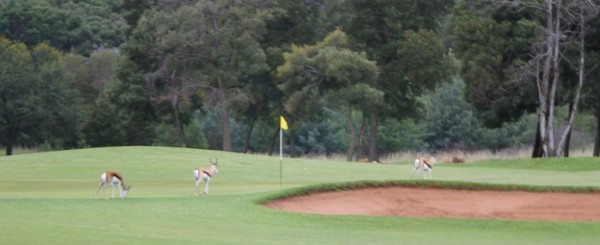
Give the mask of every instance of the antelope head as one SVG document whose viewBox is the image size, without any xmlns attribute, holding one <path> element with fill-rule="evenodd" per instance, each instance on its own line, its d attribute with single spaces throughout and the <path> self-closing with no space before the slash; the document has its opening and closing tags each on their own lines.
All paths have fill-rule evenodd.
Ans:
<svg viewBox="0 0 600 245">
<path fill-rule="evenodd" d="M 210 162 L 212 166 L 211 169 L 214 169 L 214 173 L 218 173 L 218 158 L 215 157 L 215 162 L 212 161 L 212 158 L 209 158 L 209 162 Z"/>
<path fill-rule="evenodd" d="M 431 165 L 435 165 L 436 163 L 437 162 L 435 157 L 431 156 L 430 155 L 429 162 Z"/>
<path fill-rule="evenodd" d="M 129 189 L 130 191 L 131 185 L 128 185 L 123 191 L 122 195 L 122 199 L 125 199 L 127 197 L 128 193 Z"/>
</svg>

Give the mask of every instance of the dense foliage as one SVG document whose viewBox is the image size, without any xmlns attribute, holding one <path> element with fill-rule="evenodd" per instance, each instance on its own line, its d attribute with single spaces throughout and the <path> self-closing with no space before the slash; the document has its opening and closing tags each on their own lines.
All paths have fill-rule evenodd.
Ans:
<svg viewBox="0 0 600 245">
<path fill-rule="evenodd" d="M 535 79 L 515 79 L 524 73 L 520 69 L 539 48 L 536 44 L 543 35 L 545 16 L 523 5 L 500 5 L 499 1 L 447 0 L 424 1 L 416 0 L 304 0 L 300 1 L 268 0 L 237 1 L 233 0 L 158 1 L 120 0 L 102 1 L 0 0 L 0 143 L 10 155 L 13 147 L 43 147 L 52 149 L 128 145 L 151 145 L 178 146 L 244 152 L 275 153 L 279 141 L 278 116 L 284 115 L 290 124 L 290 130 L 284 132 L 284 151 L 293 156 L 312 154 L 345 154 L 348 160 L 363 158 L 376 159 L 381 155 L 401 151 L 492 150 L 533 145 L 539 118 L 534 115 L 538 103 Z M 586 81 L 581 103 L 584 109 L 571 132 L 575 147 L 589 143 L 598 116 L 597 85 Z M 573 61 L 580 54 L 573 48 L 566 48 L 557 103 L 557 127 L 568 125 L 570 106 L 576 75 Z M 596 80 L 599 42 L 597 29 L 587 28 L 588 78 Z M 564 41 L 575 47 L 577 36 L 567 33 L 570 39 Z M 585 23 L 599 23 L 595 16 Z"/>
</svg>

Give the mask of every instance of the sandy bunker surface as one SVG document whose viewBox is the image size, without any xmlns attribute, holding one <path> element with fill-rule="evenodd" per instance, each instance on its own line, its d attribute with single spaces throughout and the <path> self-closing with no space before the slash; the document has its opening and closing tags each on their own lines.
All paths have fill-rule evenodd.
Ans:
<svg viewBox="0 0 600 245">
<path fill-rule="evenodd" d="M 482 191 L 393 187 L 385 188 L 369 188 L 336 192 L 320 193 L 274 201 L 265 205 L 272 208 L 294 212 L 331 215 L 360 215 L 383 216 L 472 218 L 534 220 L 581 221 L 600 221 L 600 193 L 559 193 L 555 192 L 541 193 L 518 191 Z"/>
</svg>

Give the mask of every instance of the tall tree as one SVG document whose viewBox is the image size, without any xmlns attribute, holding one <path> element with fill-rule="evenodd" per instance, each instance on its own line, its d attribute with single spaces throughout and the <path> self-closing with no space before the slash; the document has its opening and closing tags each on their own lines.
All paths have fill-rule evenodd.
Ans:
<svg viewBox="0 0 600 245">
<path fill-rule="evenodd" d="M 23 145 L 28 144 L 35 146 L 45 142 L 56 148 L 73 147 L 77 146 L 80 135 L 78 124 L 80 113 L 77 106 L 79 103 L 69 86 L 69 79 L 63 65 L 60 52 L 43 43 L 35 46 L 30 51 L 26 45 L 20 42 L 13 42 L 5 38 L 0 38 L 0 132 L 3 136 L 2 144 L 6 145 L 6 155 L 11 155 L 14 146 L 19 144 Z"/>
<path fill-rule="evenodd" d="M 584 67 L 584 51 L 579 42 L 568 41 L 577 36 L 585 37 L 585 33 L 576 32 L 572 30 L 582 30 L 589 18 L 597 14 L 598 4 L 589 0 L 575 1 L 550 0 L 538 1 L 474 1 L 466 0 L 461 2 L 455 10 L 453 38 L 457 53 L 464 63 L 463 76 L 467 82 L 471 99 L 478 108 L 498 108 L 491 118 L 496 118 L 498 122 L 504 122 L 506 118 L 510 119 L 526 110 L 537 109 L 539 123 L 533 157 L 562 155 L 569 150 L 566 147 L 576 112 L 583 81 Z M 555 108 L 564 103 L 570 104 L 569 118 L 557 144 L 555 138 Z M 578 53 L 577 58 L 568 57 L 563 54 L 571 53 L 573 49 Z M 569 86 L 567 81 L 572 79 L 577 81 L 575 86 Z M 511 111 L 515 112 L 503 116 L 497 111 Z M 504 95 L 508 104 L 497 103 Z M 487 100 L 493 103 L 480 103 Z M 570 100 L 560 100 L 564 97 Z M 533 101 L 527 98 L 537 98 Z M 520 102 L 526 102 L 520 106 Z"/>
<path fill-rule="evenodd" d="M 284 63 L 282 53 L 291 51 L 292 44 L 308 44 L 317 42 L 340 23 L 332 20 L 338 16 L 332 11 L 344 5 L 339 4 L 344 0 L 306 0 L 298 1 L 276 0 L 277 11 L 274 11 L 274 18 L 267 21 L 265 37 L 259 41 L 266 55 L 266 62 L 269 68 L 261 74 L 245 79 L 244 91 L 249 91 L 254 100 L 254 104 L 242 103 L 242 110 L 237 113 L 236 119 L 246 124 L 248 129 L 246 143 L 250 146 L 250 137 L 255 123 L 258 119 L 269 122 L 274 126 L 280 115 L 286 114 L 283 105 L 284 96 L 277 86 L 277 78 L 274 74 L 278 66 Z M 272 143 L 268 153 L 273 154 L 277 140 L 279 131 L 274 127 L 269 137 Z M 292 145 L 296 143 L 295 131 L 289 131 Z"/>
<path fill-rule="evenodd" d="M 347 36 L 339 29 L 329 34 L 323 41 L 311 46 L 293 46 L 292 51 L 284 54 L 285 63 L 278 67 L 277 73 L 281 79 L 280 89 L 288 96 L 285 106 L 288 113 L 294 118 L 307 118 L 315 111 L 308 111 L 307 108 L 316 108 L 307 105 L 314 105 L 323 97 L 335 100 L 342 101 L 345 106 L 350 140 L 346 159 L 350 161 L 354 157 L 356 132 L 352 115 L 354 107 L 365 109 L 359 106 L 375 105 L 382 102 L 383 92 L 374 87 L 378 73 L 375 63 L 367 59 L 364 54 L 356 53 L 347 49 Z"/>
<path fill-rule="evenodd" d="M 567 1 L 557 0 L 546 0 L 544 1 L 510 1 L 510 6 L 531 8 L 542 12 L 545 20 L 544 33 L 541 37 L 542 51 L 536 54 L 529 62 L 530 66 L 538 68 L 534 74 L 538 92 L 539 139 L 543 156 L 548 157 L 564 155 L 566 145 L 577 110 L 585 76 L 585 31 L 586 22 L 595 17 L 600 9 L 600 4 L 590 0 Z M 569 68 L 576 70 L 577 78 L 577 85 L 570 88 L 564 87 L 567 92 L 572 91 L 568 118 L 566 127 L 560 135 L 558 143 L 555 139 L 555 108 L 559 104 L 557 100 L 559 87 L 564 76 L 564 72 L 561 63 L 566 61 L 577 65 Z M 568 37 L 576 37 L 580 40 L 576 46 L 579 53 L 577 61 L 569 61 L 568 57 L 563 54 L 570 48 L 566 45 Z M 504 1 L 498 1 L 503 4 L 508 4 Z M 573 28 L 578 31 L 572 32 Z"/>
<path fill-rule="evenodd" d="M 479 116 L 485 126 L 493 128 L 499 127 L 504 123 L 518 120 L 524 113 L 536 111 L 536 93 L 535 84 L 532 80 L 528 83 L 515 81 L 511 75 L 512 67 L 518 67 L 527 61 L 534 54 L 533 45 L 538 39 L 541 30 L 540 17 L 531 11 L 517 10 L 506 8 L 499 8 L 483 1 L 463 0 L 453 8 L 453 16 L 450 28 L 452 47 L 457 57 L 461 62 L 460 74 L 465 82 L 466 96 L 478 111 Z"/>
<path fill-rule="evenodd" d="M 452 34 L 452 46 L 458 58 L 462 61 L 461 68 L 461 75 L 466 84 L 467 97 L 477 110 L 485 126 L 498 129 L 504 123 L 518 120 L 524 113 L 533 112 L 538 108 L 538 95 L 537 84 L 534 78 L 539 67 L 531 60 L 538 60 L 539 47 L 535 46 L 543 35 L 544 18 L 542 14 L 527 8 L 514 8 L 510 6 L 488 1 L 461 0 L 453 9 L 453 19 L 449 29 Z M 542 152 L 538 128 L 538 135 L 533 153 L 534 156 L 541 156 Z"/>
<path fill-rule="evenodd" d="M 557 146 L 557 155 L 562 156 L 560 155 L 568 156 L 568 143 L 575 118 L 576 113 L 577 114 L 583 87 L 587 72 L 586 59 L 586 53 L 589 52 L 586 46 L 586 35 L 590 32 L 587 28 L 587 22 L 596 18 L 600 10 L 600 2 L 589 0 L 581 0 L 567 3 L 566 9 L 567 23 L 571 23 L 571 26 L 576 26 L 574 35 L 575 43 L 577 44 L 575 49 L 578 54 L 576 66 L 577 83 L 573 89 L 572 97 L 569 103 L 569 115 L 566 127 Z"/>
<path fill-rule="evenodd" d="M 19 43 L 14 43 L 4 38 L 0 38 L 0 52 L 2 65 L 0 65 L 0 110 L 2 117 L 0 122 L 3 139 L 3 143 L 6 147 L 6 155 L 12 155 L 13 147 L 17 142 L 20 133 L 34 126 L 28 124 L 36 121 L 31 119 L 33 113 L 28 113 L 30 108 L 34 108 L 32 95 L 32 91 L 34 79 L 32 78 L 34 69 L 31 65 L 31 56 L 25 44 Z"/>
<path fill-rule="evenodd" d="M 595 134 L 593 156 L 600 157 L 600 92 L 600 84 L 598 81 L 600 78 L 600 67 L 597 66 L 600 62 L 600 30 L 595 27 L 600 26 L 600 14 L 586 25 L 588 25 L 586 29 L 590 31 L 589 35 L 586 35 L 586 43 L 588 44 L 587 49 L 589 50 L 587 58 L 588 62 L 586 62 L 588 72 L 589 70 L 588 79 L 590 82 L 585 83 L 583 89 L 586 93 L 583 100 L 582 108 L 589 111 L 595 115 L 596 119 L 596 130 Z"/>
<path fill-rule="evenodd" d="M 134 40 L 131 44 L 133 57 L 142 56 L 149 58 L 144 60 L 135 58 L 135 62 L 139 62 L 145 75 L 145 82 L 156 109 L 159 115 L 162 107 L 167 101 L 181 137 L 181 141 L 185 143 L 180 116 L 179 105 L 201 91 L 207 108 L 218 110 L 221 118 L 222 136 L 222 150 L 231 151 L 230 108 L 232 102 L 252 99 L 241 89 L 244 78 L 266 69 L 265 56 L 258 42 L 265 30 L 265 21 L 271 18 L 273 11 L 269 1 L 256 0 L 243 2 L 227 0 L 170 3 L 159 3 L 159 8 L 146 12 L 138 22 L 136 29 L 132 31 Z"/>
<path fill-rule="evenodd" d="M 455 1 L 448 0 L 421 1 L 417 0 L 347 0 L 353 18 L 342 27 L 349 33 L 350 41 L 356 50 L 365 50 L 368 58 L 373 60 L 378 64 L 380 75 L 377 82 L 379 90 L 386 91 L 385 98 L 385 107 L 375 108 L 370 114 L 370 121 L 369 160 L 377 159 L 377 143 L 376 139 L 378 122 L 389 115 L 401 119 L 417 116 L 416 108 L 422 106 L 417 97 L 432 89 L 441 82 L 448 80 L 452 72 L 452 64 L 443 45 L 442 39 L 436 33 L 442 33 L 440 24 L 447 15 Z"/>
</svg>

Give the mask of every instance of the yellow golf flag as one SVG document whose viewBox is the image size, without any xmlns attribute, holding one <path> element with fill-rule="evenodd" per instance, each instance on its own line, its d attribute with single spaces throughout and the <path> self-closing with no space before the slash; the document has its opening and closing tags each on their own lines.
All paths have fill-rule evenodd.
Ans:
<svg viewBox="0 0 600 245">
<path fill-rule="evenodd" d="M 283 116 L 280 116 L 280 128 L 284 130 L 288 130 L 288 127 L 287 122 Z"/>
</svg>

